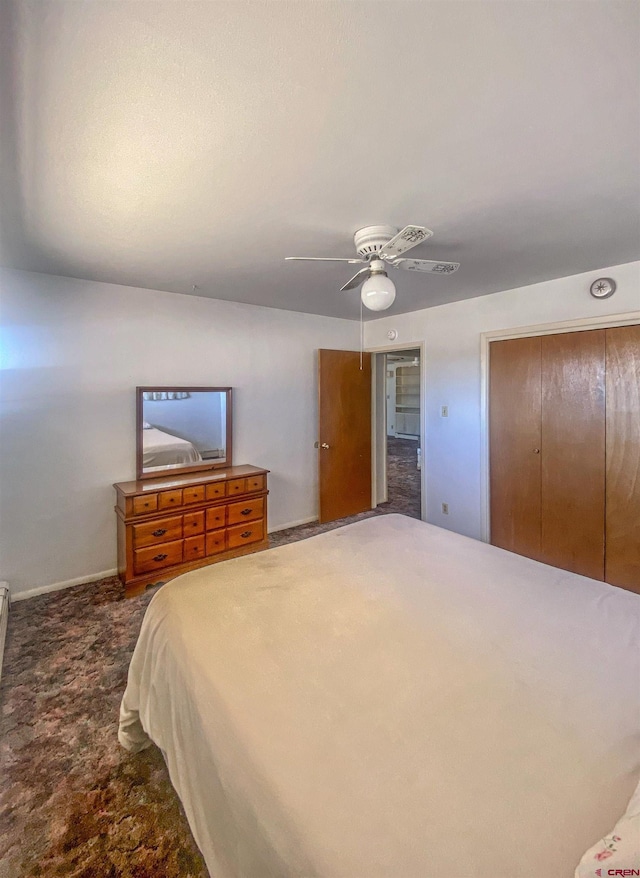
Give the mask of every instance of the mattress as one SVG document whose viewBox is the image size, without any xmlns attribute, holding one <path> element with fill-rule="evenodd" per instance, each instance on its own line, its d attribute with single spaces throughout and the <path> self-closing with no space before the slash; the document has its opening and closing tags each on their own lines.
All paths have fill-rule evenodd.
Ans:
<svg viewBox="0 0 640 878">
<path fill-rule="evenodd" d="M 142 430 L 143 444 L 143 468 L 147 468 L 177 466 L 200 462 L 203 458 L 191 442 L 153 427 Z"/>
<path fill-rule="evenodd" d="M 569 878 L 584 851 L 611 827 L 624 810 L 640 774 L 640 596 L 548 566 L 403 516 L 378 516 L 303 541 L 187 573 L 162 588 L 150 602 L 133 657 L 121 710 L 119 739 L 133 751 L 155 742 L 161 749 L 212 878 L 534 878 Z"/>
</svg>

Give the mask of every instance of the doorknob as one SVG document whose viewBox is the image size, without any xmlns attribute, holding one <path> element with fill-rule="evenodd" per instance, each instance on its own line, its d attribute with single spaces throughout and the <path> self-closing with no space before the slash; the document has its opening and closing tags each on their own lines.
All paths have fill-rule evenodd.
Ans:
<svg viewBox="0 0 640 878">
<path fill-rule="evenodd" d="M 321 448 L 324 449 L 329 449 L 330 447 L 328 444 L 323 442 L 321 445 Z"/>
<path fill-rule="evenodd" d="M 540 453 L 540 449 L 536 448 L 534 448 L 533 451 L 534 454 L 538 454 Z"/>
</svg>

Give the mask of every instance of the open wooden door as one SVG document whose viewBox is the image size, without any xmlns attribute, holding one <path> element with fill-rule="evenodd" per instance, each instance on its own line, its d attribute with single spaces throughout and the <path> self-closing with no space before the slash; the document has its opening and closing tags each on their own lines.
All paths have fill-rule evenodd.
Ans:
<svg viewBox="0 0 640 878">
<path fill-rule="evenodd" d="M 369 353 L 362 354 L 362 368 L 360 368 L 360 352 L 340 351 L 319 349 L 319 439 L 318 443 L 319 473 L 319 522 L 324 523 L 371 509 L 372 494 L 371 471 L 371 444 L 372 440 L 371 403 L 372 392 L 371 377 L 371 357 Z"/>
</svg>

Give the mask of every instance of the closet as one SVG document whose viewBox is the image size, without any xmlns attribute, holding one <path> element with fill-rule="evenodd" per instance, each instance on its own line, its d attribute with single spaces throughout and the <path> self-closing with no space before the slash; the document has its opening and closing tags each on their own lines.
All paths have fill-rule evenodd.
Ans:
<svg viewBox="0 0 640 878">
<path fill-rule="evenodd" d="M 492 544 L 561 568 L 640 592 L 640 324 L 620 327 L 496 341 L 490 344 L 490 456 L 491 540 Z"/>
</svg>

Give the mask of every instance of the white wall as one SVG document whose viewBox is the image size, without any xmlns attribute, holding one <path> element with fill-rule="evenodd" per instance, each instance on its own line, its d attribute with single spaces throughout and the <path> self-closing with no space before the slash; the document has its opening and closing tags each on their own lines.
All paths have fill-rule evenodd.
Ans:
<svg viewBox="0 0 640 878">
<path fill-rule="evenodd" d="M 423 387 L 426 427 L 423 459 L 426 481 L 427 521 L 479 539 L 482 535 L 481 444 L 481 333 L 526 326 L 620 314 L 640 310 L 640 262 L 635 262 L 397 316 L 387 317 L 365 324 L 365 346 L 370 349 L 389 345 L 386 333 L 395 328 L 399 334 L 392 346 L 396 349 L 424 341 Z M 619 287 L 612 298 L 598 301 L 589 295 L 589 286 L 593 279 L 601 276 L 614 277 Z M 446 283 L 446 278 L 426 278 L 425 291 L 433 283 Z M 441 405 L 449 406 L 449 418 L 440 418 Z M 449 515 L 442 515 L 441 502 L 449 503 Z"/>
<path fill-rule="evenodd" d="M 2 336 L 0 355 L 0 579 L 8 579 L 14 594 L 69 580 L 81 580 L 116 566 L 113 482 L 135 478 L 135 386 L 141 384 L 209 384 L 234 387 L 234 461 L 270 468 L 270 529 L 313 517 L 316 512 L 316 347 L 358 349 L 358 323 L 207 299 L 30 273 L 0 270 Z M 640 263 L 633 263 L 366 323 L 365 338 L 367 348 L 389 345 L 386 334 L 391 327 L 399 331 L 393 349 L 424 342 L 426 441 L 424 451 L 428 520 L 477 538 L 481 537 L 481 453 L 480 336 L 483 332 L 640 310 Z M 612 275 L 619 284 L 615 296 L 598 302 L 587 294 L 592 278 Z M 442 404 L 449 405 L 449 419 L 438 417 Z M 439 512 L 442 501 L 449 502 L 450 515 Z"/>
<path fill-rule="evenodd" d="M 1 313 L 3 333 L 0 349 L 1 432 L 0 437 L 0 579 L 7 579 L 14 594 L 69 580 L 85 578 L 116 567 L 116 538 L 113 482 L 135 478 L 135 385 L 213 385 L 234 387 L 233 454 L 236 464 L 249 463 L 270 469 L 269 529 L 311 518 L 316 512 L 316 348 L 358 349 L 360 328 L 354 322 L 208 299 L 24 272 L 0 270 Z"/>
</svg>

